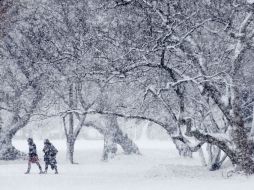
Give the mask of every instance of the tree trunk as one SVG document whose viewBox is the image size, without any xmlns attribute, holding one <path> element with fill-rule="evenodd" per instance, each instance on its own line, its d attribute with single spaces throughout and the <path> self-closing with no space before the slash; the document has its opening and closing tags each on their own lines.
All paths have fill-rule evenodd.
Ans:
<svg viewBox="0 0 254 190">
<path fill-rule="evenodd" d="M 142 130 L 140 138 L 141 141 L 145 141 L 149 140 L 148 135 L 148 128 L 149 122 L 145 122 L 147 123 L 142 127 Z"/>
<path fill-rule="evenodd" d="M 108 128 L 106 128 L 103 126 L 96 125 L 94 122 L 88 122 L 83 124 L 86 126 L 90 126 L 94 128 L 100 132 L 104 137 L 108 135 L 111 135 L 112 138 L 114 143 L 119 144 L 122 148 L 125 154 L 140 154 L 140 152 L 138 146 L 129 138 L 127 134 L 124 134 L 122 130 L 120 129 L 116 120 L 114 118 L 112 122 L 112 124 L 108 123 Z M 109 130 L 113 133 L 109 133 L 107 132 Z"/>
<path fill-rule="evenodd" d="M 221 150 L 216 146 L 214 146 L 210 144 L 207 145 L 208 159 L 208 166 L 210 171 L 214 171 L 220 169 L 221 165 L 222 165 L 222 161 L 220 160 L 221 158 Z"/>
<path fill-rule="evenodd" d="M 201 161 L 202 166 L 206 167 L 207 165 L 204 154 L 202 147 L 198 150 L 198 151 Z"/>
<path fill-rule="evenodd" d="M 250 134 L 249 136 L 252 138 L 254 137 L 254 105 L 253 103 L 252 116 L 252 122 Z"/>
<path fill-rule="evenodd" d="M 65 132 L 67 143 L 67 158 L 71 164 L 74 164 L 74 149 L 76 137 L 74 135 L 74 114 L 75 113 L 72 112 L 68 113 L 69 125 L 68 123 L 69 128 L 67 130 L 66 126 L 65 121 L 64 119 L 64 124 Z M 70 84 L 69 89 L 69 105 L 70 109 L 75 109 L 74 90 L 74 84 Z"/>
<path fill-rule="evenodd" d="M 137 146 L 128 136 L 127 134 L 123 134 L 123 132 L 119 127 L 118 125 L 116 131 L 116 132 L 113 137 L 113 141 L 121 146 L 125 154 L 140 154 L 139 148 Z"/>
<path fill-rule="evenodd" d="M 177 139 L 174 139 L 173 137 L 173 143 L 175 144 L 176 148 L 177 149 L 180 156 L 192 158 L 192 152 L 189 146 L 185 143 Z"/>
<path fill-rule="evenodd" d="M 119 144 L 123 149 L 126 154 L 139 154 L 139 150 L 138 148 L 131 139 L 129 139 L 127 134 L 124 134 L 122 130 L 120 128 L 118 124 L 117 117 L 115 116 L 107 116 L 108 121 L 107 125 L 108 124 L 107 128 L 110 132 L 109 134 L 112 136 L 113 142 Z"/>
<path fill-rule="evenodd" d="M 10 122 L 10 124 L 0 129 L 0 161 L 1 159 L 6 160 L 13 160 L 23 158 L 27 155 L 26 154 L 19 151 L 12 145 L 12 140 L 17 131 L 26 126 L 29 121 L 31 117 L 31 114 L 33 110 L 32 108 L 31 111 L 32 109 L 31 113 L 24 116 L 24 117 L 17 119 L 16 115 L 15 114 Z M 35 108 L 36 106 L 39 101 L 36 100 L 36 103 L 32 103 Z"/>
<path fill-rule="evenodd" d="M 17 150 L 12 144 L 12 139 L 14 135 L 15 134 L 7 133 L 9 132 L 0 131 L 0 160 L 9 160 L 24 159 L 26 156 L 26 154 L 22 152 Z"/>
<path fill-rule="evenodd" d="M 253 174 L 254 172 L 254 162 L 252 158 L 252 151 L 248 139 L 246 130 L 244 126 L 244 122 L 240 116 L 237 114 L 241 114 L 234 111 L 235 112 L 234 116 L 235 115 L 233 123 L 232 131 L 231 136 L 233 140 L 234 144 L 236 148 L 235 152 L 236 152 L 238 158 L 237 158 L 239 163 L 237 164 L 241 167 L 239 168 L 249 174 Z"/>
<path fill-rule="evenodd" d="M 243 171 L 247 174 L 253 174 L 254 172 L 254 161 L 252 160 L 250 148 L 248 145 L 246 134 L 244 129 L 242 128 L 243 129 L 236 128 L 232 133 L 232 134 L 234 138 L 234 142 L 236 147 L 237 148 L 232 150 L 227 144 L 225 141 L 216 138 L 208 134 L 204 134 L 197 130 L 191 130 L 192 126 L 191 119 L 187 119 L 186 122 L 187 128 L 186 135 L 189 136 L 193 136 L 197 139 L 202 142 L 206 142 L 213 145 L 217 146 L 219 149 L 223 150 L 226 155 L 228 156 L 232 163 L 234 165 L 238 167 L 238 169 Z"/>
<path fill-rule="evenodd" d="M 103 154 L 102 158 L 104 161 L 108 161 L 106 160 L 114 158 L 115 155 L 117 151 L 117 145 L 114 141 L 114 135 L 110 134 L 110 130 L 109 132 L 108 130 L 104 136 L 104 143 Z"/>
<path fill-rule="evenodd" d="M 68 137 L 67 140 L 67 159 L 71 162 L 69 163 L 74 164 L 74 153 L 75 141 L 72 137 Z"/>
</svg>

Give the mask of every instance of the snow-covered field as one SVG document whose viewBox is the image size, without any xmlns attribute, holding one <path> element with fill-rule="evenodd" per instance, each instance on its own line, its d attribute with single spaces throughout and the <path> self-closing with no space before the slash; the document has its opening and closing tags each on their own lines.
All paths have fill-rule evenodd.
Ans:
<svg viewBox="0 0 254 190">
<path fill-rule="evenodd" d="M 74 190 L 157 190 L 184 190 L 188 189 L 203 190 L 223 190 L 228 189 L 233 190 L 237 189 L 248 190 L 254 190 L 254 177 L 238 176 L 234 176 L 230 178 L 224 178 L 222 174 L 223 171 L 209 172 L 206 168 L 202 167 L 197 156 L 193 159 L 188 159 L 180 158 L 174 148 L 169 142 L 163 141 L 143 141 L 137 142 L 142 152 L 142 156 L 129 156 L 119 153 L 114 159 L 107 162 L 100 161 L 103 143 L 101 140 L 95 141 L 88 141 L 80 140 L 77 143 L 75 160 L 80 164 L 71 165 L 66 162 L 65 157 L 65 141 L 52 141 L 59 150 L 58 159 L 59 175 L 55 175 L 51 169 L 47 175 L 42 175 L 38 174 L 38 169 L 36 165 L 32 165 L 31 175 L 24 175 L 27 165 L 27 161 L 0 161 L 0 190 L 12 190 L 16 189 L 23 190 L 63 190 L 67 189 Z M 27 151 L 26 141 L 15 140 L 14 143 L 16 147 L 23 151 Z M 41 153 L 43 142 L 35 140 L 41 161 L 41 164 L 44 166 Z"/>
</svg>

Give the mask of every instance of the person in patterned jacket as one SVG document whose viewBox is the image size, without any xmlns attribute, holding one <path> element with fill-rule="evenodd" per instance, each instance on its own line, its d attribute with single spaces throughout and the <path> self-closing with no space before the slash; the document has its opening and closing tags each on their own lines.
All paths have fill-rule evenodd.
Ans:
<svg viewBox="0 0 254 190">
<path fill-rule="evenodd" d="M 26 172 L 25 173 L 25 174 L 29 174 L 30 172 L 32 162 L 33 163 L 35 163 L 38 167 L 40 171 L 40 174 L 44 173 L 42 171 L 42 169 L 40 165 L 38 157 L 35 143 L 34 143 L 32 138 L 28 138 L 27 143 L 28 141 L 29 150 L 29 154 L 28 152 L 29 157 L 28 162 L 28 168 Z"/>
<path fill-rule="evenodd" d="M 48 167 L 50 165 L 52 170 L 55 170 L 55 174 L 58 174 L 57 166 L 56 155 L 58 151 L 48 139 L 47 138 L 44 142 L 44 146 L 43 150 L 44 154 L 45 168 L 45 172 L 43 173 L 47 173 Z"/>
</svg>

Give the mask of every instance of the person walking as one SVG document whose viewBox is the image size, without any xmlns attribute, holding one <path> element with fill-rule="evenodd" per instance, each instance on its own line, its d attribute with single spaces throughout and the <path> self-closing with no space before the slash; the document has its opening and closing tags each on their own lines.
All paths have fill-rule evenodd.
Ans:
<svg viewBox="0 0 254 190">
<path fill-rule="evenodd" d="M 56 155 L 58 152 L 58 151 L 48 139 L 45 139 L 44 144 L 43 152 L 44 152 L 45 169 L 44 173 L 46 174 L 48 169 L 48 166 L 51 166 L 51 169 L 54 170 L 55 170 L 55 174 L 58 174 L 57 166 Z"/>
<path fill-rule="evenodd" d="M 42 170 L 41 165 L 40 165 L 37 153 L 36 146 L 32 138 L 28 138 L 27 140 L 29 148 L 29 154 L 28 152 L 29 157 L 28 162 L 28 167 L 26 172 L 25 173 L 25 174 L 29 174 L 30 172 L 32 162 L 33 163 L 35 163 L 38 167 L 40 171 L 39 173 L 41 174 L 43 173 Z"/>
</svg>

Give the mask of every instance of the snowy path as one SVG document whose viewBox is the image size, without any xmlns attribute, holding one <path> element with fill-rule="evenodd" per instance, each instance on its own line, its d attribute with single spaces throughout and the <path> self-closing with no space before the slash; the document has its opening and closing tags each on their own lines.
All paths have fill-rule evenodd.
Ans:
<svg viewBox="0 0 254 190">
<path fill-rule="evenodd" d="M 109 189 L 114 190 L 164 190 L 168 189 L 173 190 L 199 189 L 206 190 L 222 190 L 228 189 L 233 190 L 237 189 L 254 190 L 254 177 L 233 177 L 229 179 L 223 179 L 221 171 L 214 172 L 210 172 L 205 168 L 201 167 L 198 159 L 187 159 L 179 158 L 173 147 L 166 142 L 160 142 L 154 141 L 147 143 L 139 142 L 143 156 L 128 156 L 120 154 L 113 160 L 106 162 L 100 161 L 102 150 L 102 141 L 79 141 L 77 145 L 76 160 L 80 163 L 77 165 L 71 165 L 66 163 L 64 153 L 64 141 L 53 141 L 60 152 L 58 156 L 59 162 L 59 175 L 54 175 L 52 171 L 45 175 L 39 175 L 38 170 L 34 164 L 30 175 L 23 174 L 26 169 L 26 161 L 5 162 L 3 161 L 0 162 L 0 190 L 11 190 L 15 189 L 24 190 L 63 190 L 67 189 L 76 190 L 105 190 Z M 15 141 L 16 146 L 20 149 L 26 150 L 26 145 L 24 141 Z M 38 151 L 41 152 L 41 148 L 42 142 L 36 141 L 38 147 Z"/>
</svg>

